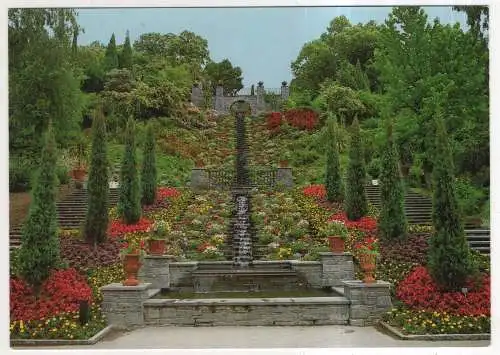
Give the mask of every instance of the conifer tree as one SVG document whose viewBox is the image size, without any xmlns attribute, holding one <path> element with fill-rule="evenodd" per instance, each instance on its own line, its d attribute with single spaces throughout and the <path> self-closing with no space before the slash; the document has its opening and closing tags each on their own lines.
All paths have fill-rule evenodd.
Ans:
<svg viewBox="0 0 500 355">
<path fill-rule="evenodd" d="M 92 143 L 88 184 L 88 198 L 87 211 L 84 230 L 85 238 L 88 244 L 95 245 L 103 242 L 107 239 L 108 217 L 109 175 L 107 153 L 106 130 L 105 118 L 100 107 L 95 113 L 92 125 Z"/>
<path fill-rule="evenodd" d="M 57 177 L 56 172 L 57 156 L 55 139 L 51 122 L 44 136 L 40 162 L 32 194 L 32 200 L 27 218 L 22 229 L 22 242 L 19 254 L 19 269 L 21 277 L 38 292 L 42 283 L 48 278 L 52 269 L 56 268 L 60 260 L 60 248 L 59 244 L 56 204 Z"/>
<path fill-rule="evenodd" d="M 351 131 L 351 135 L 349 151 L 349 159 L 347 172 L 345 208 L 348 219 L 355 221 L 366 215 L 368 208 L 365 186 L 366 172 L 363 149 L 358 119 L 355 117 L 352 124 Z"/>
<path fill-rule="evenodd" d="M 327 124 L 326 161 L 325 184 L 328 202 L 343 202 L 343 189 L 342 176 L 340 167 L 339 154 L 338 137 L 336 117 L 333 116 L 328 119 Z"/>
<path fill-rule="evenodd" d="M 116 46 L 116 42 L 114 33 L 113 33 L 106 49 L 104 60 L 104 67 L 106 71 L 109 71 L 113 69 L 117 69 L 119 65 L 118 54 Z"/>
<path fill-rule="evenodd" d="M 136 147 L 135 138 L 135 123 L 132 117 L 128 119 L 125 136 L 125 150 L 121 168 L 120 191 L 120 195 L 118 209 L 121 216 L 126 224 L 133 224 L 139 221 L 141 216 L 140 185 L 137 167 Z"/>
<path fill-rule="evenodd" d="M 392 121 L 388 123 L 387 130 L 387 136 L 386 145 L 382 153 L 380 177 L 381 201 L 381 209 L 379 219 L 379 230 L 383 238 L 390 239 L 403 239 L 406 237 L 407 225 L 404 206 L 404 188 L 401 178 L 401 174 L 399 166 L 399 155 L 394 141 Z"/>
<path fill-rule="evenodd" d="M 127 31 L 125 40 L 123 48 L 121 54 L 119 58 L 119 67 L 122 69 L 127 69 L 131 70 L 132 68 L 132 48 L 129 35 L 129 31 Z"/>
<path fill-rule="evenodd" d="M 143 152 L 142 173 L 141 177 L 142 191 L 142 203 L 145 205 L 150 205 L 154 203 L 156 199 L 157 183 L 157 173 L 155 151 L 155 141 L 153 125 L 150 122 L 147 127 L 146 139 Z"/>
<path fill-rule="evenodd" d="M 436 139 L 433 172 L 433 219 L 434 233 L 430 239 L 428 255 L 429 259 L 428 263 L 429 271 L 435 282 L 446 290 L 460 290 L 466 282 L 467 278 L 473 271 L 470 255 L 470 250 L 466 240 L 463 226 L 461 222 L 459 207 L 455 191 L 452 155 L 443 119 L 438 115 L 436 121 Z"/>
</svg>

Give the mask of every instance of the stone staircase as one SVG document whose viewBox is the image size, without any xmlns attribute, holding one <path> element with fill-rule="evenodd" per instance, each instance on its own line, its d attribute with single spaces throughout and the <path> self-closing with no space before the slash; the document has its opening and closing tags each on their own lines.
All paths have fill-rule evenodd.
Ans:
<svg viewBox="0 0 500 355">
<path fill-rule="evenodd" d="M 432 200 L 428 197 L 422 195 L 412 191 L 408 191 L 405 196 L 405 213 L 409 224 L 417 224 L 432 225 Z M 490 254 L 490 229 L 479 229 L 475 226 L 466 224 L 465 229 L 466 238 L 471 248 L 485 254 Z M 380 186 L 370 185 L 366 185 L 366 192 L 368 200 L 371 204 L 380 209 Z"/>
<path fill-rule="evenodd" d="M 57 202 L 58 220 L 59 228 L 64 229 L 79 229 L 85 218 L 87 206 L 87 199 L 88 195 L 86 189 L 77 189 L 61 201 Z M 9 234 L 10 249 L 12 249 L 20 247 L 21 241 L 21 225 L 11 227 Z M 109 191 L 109 206 L 111 207 L 117 204 L 119 196 L 119 189 L 111 188 Z"/>
</svg>

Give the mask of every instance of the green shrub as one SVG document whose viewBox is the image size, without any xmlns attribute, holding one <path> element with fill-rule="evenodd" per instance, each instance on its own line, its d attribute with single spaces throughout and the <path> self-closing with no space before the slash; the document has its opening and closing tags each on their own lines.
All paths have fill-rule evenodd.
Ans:
<svg viewBox="0 0 500 355">
<path fill-rule="evenodd" d="M 53 131 L 50 125 L 44 136 L 44 143 L 41 154 L 40 163 L 32 194 L 32 201 L 26 221 L 23 226 L 22 230 L 21 247 L 19 253 L 19 269 L 21 277 L 38 292 L 40 286 L 48 277 L 51 270 L 55 268 L 59 262 L 59 241 L 57 227 L 56 194 L 57 184 L 56 168 L 57 158 L 56 144 Z"/>
<path fill-rule="evenodd" d="M 64 185 L 68 184 L 70 181 L 70 176 L 69 171 L 65 166 L 59 165 L 58 165 L 56 169 L 56 173 L 59 183 L 59 184 Z"/>
<path fill-rule="evenodd" d="M 459 206 L 463 216 L 475 216 L 481 213 L 481 209 L 487 197 L 485 190 L 477 187 L 473 185 L 469 178 L 461 177 L 455 180 L 455 187 Z"/>
<path fill-rule="evenodd" d="M 145 205 L 151 205 L 155 202 L 156 198 L 157 184 L 157 171 L 155 151 L 155 138 L 152 124 L 149 124 L 147 128 L 147 135 L 145 143 L 143 152 L 144 152 L 142 164 L 141 187 L 142 185 L 142 203 Z"/>
<path fill-rule="evenodd" d="M 372 158 L 370 162 L 367 166 L 367 172 L 369 176 L 373 179 L 378 179 L 380 174 L 381 165 L 381 161 L 380 158 Z"/>
<path fill-rule="evenodd" d="M 32 176 L 34 169 L 34 165 L 31 160 L 27 158 L 20 155 L 10 157 L 9 162 L 9 192 L 24 192 L 29 190 L 31 186 L 31 182 Z"/>
</svg>

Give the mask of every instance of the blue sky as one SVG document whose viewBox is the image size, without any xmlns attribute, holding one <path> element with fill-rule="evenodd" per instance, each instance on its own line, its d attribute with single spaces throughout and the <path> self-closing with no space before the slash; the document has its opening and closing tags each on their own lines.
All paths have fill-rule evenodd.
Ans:
<svg viewBox="0 0 500 355">
<path fill-rule="evenodd" d="M 373 21 L 382 22 L 391 11 L 391 7 L 296 7 L 292 8 L 96 8 L 79 10 L 79 24 L 84 27 L 85 33 L 80 36 L 79 44 L 87 44 L 96 40 L 107 44 L 113 31 L 118 43 L 122 43 L 128 29 L 133 43 L 141 34 L 149 32 L 178 33 L 184 30 L 192 31 L 207 39 L 211 58 L 217 62 L 227 57 L 233 64 L 242 68 L 245 88 L 262 80 L 267 88 L 278 88 L 283 80 L 290 81 L 292 77 L 290 64 L 297 56 L 303 44 L 320 36 L 334 17 L 344 15 L 353 23 Z M 449 7 L 424 7 L 430 20 L 438 17 L 442 23 L 455 22 L 465 23 L 465 15 L 455 12 Z"/>
</svg>

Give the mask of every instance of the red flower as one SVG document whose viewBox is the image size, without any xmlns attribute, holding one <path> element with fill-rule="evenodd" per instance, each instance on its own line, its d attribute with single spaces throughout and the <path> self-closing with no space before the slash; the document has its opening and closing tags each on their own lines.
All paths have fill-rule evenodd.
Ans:
<svg viewBox="0 0 500 355">
<path fill-rule="evenodd" d="M 481 286 L 475 289 L 472 280 L 467 284 L 468 291 L 467 296 L 461 292 L 441 292 L 424 266 L 418 266 L 402 281 L 400 282 L 396 291 L 396 295 L 400 300 L 413 309 L 429 311 L 445 312 L 458 315 L 475 316 L 483 315 L 490 316 L 490 276 L 484 276 L 481 282 Z"/>
<path fill-rule="evenodd" d="M 326 195 L 326 190 L 324 185 L 320 184 L 315 184 L 317 185 L 310 185 L 304 188 L 303 190 L 303 194 L 309 197 L 320 198 L 324 198 Z"/>
<path fill-rule="evenodd" d="M 145 232 L 149 229 L 153 222 L 145 218 L 141 218 L 136 224 L 128 225 L 124 224 L 121 220 L 116 220 L 112 221 L 108 229 L 108 235 L 111 237 L 117 237 L 127 233 L 138 232 Z"/>
<path fill-rule="evenodd" d="M 361 220 L 355 221 L 350 221 L 344 212 L 336 214 L 332 215 L 328 220 L 329 221 L 338 220 L 336 221 L 341 221 L 345 224 L 348 229 L 356 229 L 366 233 L 373 234 L 376 232 L 377 226 L 377 221 L 371 217 L 365 216 L 360 219 Z"/>
<path fill-rule="evenodd" d="M 73 312 L 79 310 L 79 301 L 84 300 L 92 302 L 92 292 L 84 277 L 77 273 L 76 269 L 54 270 L 48 280 L 41 285 L 40 297 L 36 299 L 32 289 L 22 280 L 15 278 L 10 278 L 10 314 L 11 320 L 22 320 L 24 321 L 42 319 L 41 318 L 54 316 L 63 312 Z"/>
<path fill-rule="evenodd" d="M 175 198 L 181 195 L 181 192 L 175 188 L 164 187 L 160 187 L 157 191 L 157 198 L 158 200 L 162 200 L 166 198 Z"/>
</svg>

